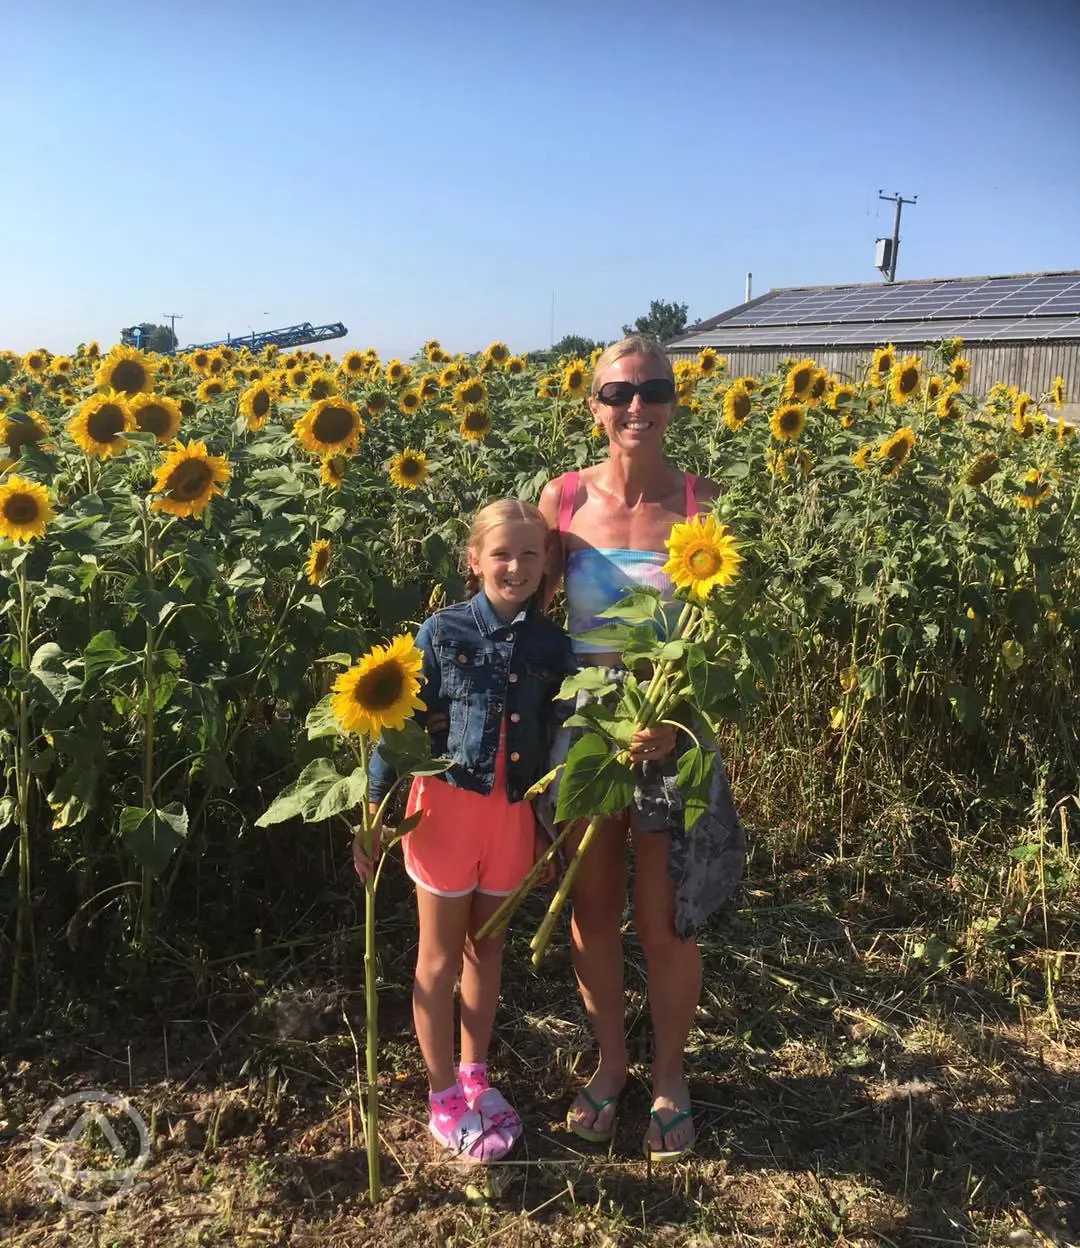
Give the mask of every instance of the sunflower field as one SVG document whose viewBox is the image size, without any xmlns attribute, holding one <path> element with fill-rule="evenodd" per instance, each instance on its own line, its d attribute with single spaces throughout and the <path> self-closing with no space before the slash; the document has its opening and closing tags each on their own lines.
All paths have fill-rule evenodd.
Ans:
<svg viewBox="0 0 1080 1248">
<path fill-rule="evenodd" d="M 266 834 L 254 821 L 305 764 L 334 747 L 304 724 L 344 666 L 464 592 L 462 545 L 471 514 L 497 496 L 536 498 L 546 480 L 603 457 L 587 405 L 591 360 L 530 361 L 497 342 L 478 355 L 452 357 L 432 340 L 408 362 L 353 350 L 342 358 L 272 348 L 258 358 L 228 346 L 165 358 L 87 343 L 68 356 L 0 354 L 0 591 L 6 623 L 0 643 L 0 971 L 16 1009 L 30 969 L 149 950 L 155 941 L 230 949 L 242 923 L 244 885 Z M 723 485 L 718 514 L 739 540 L 747 598 L 736 659 L 722 691 L 733 785 L 759 854 L 790 865 L 825 855 L 850 866 L 858 888 L 896 899 L 915 875 L 948 900 L 947 954 L 1015 973 L 1018 955 L 1037 968 L 1036 984 L 1050 996 L 1061 964 L 1039 954 L 1057 946 L 1077 874 L 1077 703 L 1080 632 L 1079 454 L 1073 429 L 1054 414 L 1064 399 L 1059 379 L 1037 396 L 996 385 L 988 396 L 970 394 L 959 341 L 905 359 L 884 345 L 857 378 L 832 377 L 811 360 L 790 361 L 769 376 L 732 378 L 715 351 L 675 363 L 681 408 L 668 437 L 671 461 Z M 340 815 L 327 821 L 329 853 L 345 853 L 347 825 Z M 279 885 L 288 887 L 297 859 L 278 857 Z"/>
</svg>

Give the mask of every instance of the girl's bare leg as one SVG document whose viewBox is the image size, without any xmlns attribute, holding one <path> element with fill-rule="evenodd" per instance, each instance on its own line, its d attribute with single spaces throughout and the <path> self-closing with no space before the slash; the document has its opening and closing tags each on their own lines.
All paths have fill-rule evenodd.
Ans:
<svg viewBox="0 0 1080 1248">
<path fill-rule="evenodd" d="M 479 941 L 475 941 L 475 932 L 495 913 L 503 898 L 478 892 L 472 895 L 461 977 L 461 1063 L 486 1063 L 495 1016 L 499 1001 L 504 940 L 502 936 L 489 936 Z"/>
<path fill-rule="evenodd" d="M 413 993 L 413 1010 L 415 1029 L 427 1070 L 431 1092 L 441 1092 L 456 1085 L 457 1075 L 454 1059 L 454 991 L 458 975 L 462 968 L 462 957 L 472 903 L 472 895 L 450 898 L 438 896 L 422 888 L 416 888 L 419 917 L 419 943 Z"/>
</svg>

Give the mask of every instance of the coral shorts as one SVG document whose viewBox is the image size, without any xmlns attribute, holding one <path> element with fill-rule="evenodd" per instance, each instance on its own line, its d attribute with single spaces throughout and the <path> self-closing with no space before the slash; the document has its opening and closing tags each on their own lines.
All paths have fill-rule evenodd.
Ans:
<svg viewBox="0 0 1080 1248">
<path fill-rule="evenodd" d="M 516 889 L 534 863 L 535 821 L 530 802 L 510 802 L 506 796 L 504 741 L 499 742 L 492 792 L 486 796 L 449 785 L 437 777 L 416 777 L 410 790 L 406 814 L 422 811 L 420 823 L 402 839 L 406 872 L 419 888 L 440 896 L 461 897 L 475 892 L 506 897 Z"/>
</svg>

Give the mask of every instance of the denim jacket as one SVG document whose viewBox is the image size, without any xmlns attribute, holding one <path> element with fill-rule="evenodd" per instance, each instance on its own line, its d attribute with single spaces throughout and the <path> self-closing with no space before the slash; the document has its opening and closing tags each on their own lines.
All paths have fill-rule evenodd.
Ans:
<svg viewBox="0 0 1080 1248">
<path fill-rule="evenodd" d="M 422 725 L 428 715 L 439 712 L 447 717 L 448 727 L 432 737 L 433 754 L 452 759 L 454 764 L 440 778 L 451 785 L 485 795 L 491 793 L 502 722 L 506 721 L 506 795 L 515 803 L 547 769 L 553 701 L 565 675 L 572 670 L 569 638 L 565 631 L 544 615 L 532 599 L 509 623 L 502 623 L 482 591 L 469 600 L 437 611 L 422 624 L 414 642 L 423 654 L 423 686 L 419 694 L 427 709 L 416 716 Z M 369 798 L 381 802 L 396 778 L 379 745 L 375 747 L 369 764 Z"/>
</svg>

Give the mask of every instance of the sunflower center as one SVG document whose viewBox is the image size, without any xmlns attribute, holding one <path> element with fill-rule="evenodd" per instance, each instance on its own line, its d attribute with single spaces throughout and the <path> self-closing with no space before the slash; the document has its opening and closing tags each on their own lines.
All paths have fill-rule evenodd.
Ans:
<svg viewBox="0 0 1080 1248">
<path fill-rule="evenodd" d="M 402 475 L 408 478 L 414 478 L 420 476 L 424 465 L 418 460 L 411 457 L 405 457 L 401 463 L 400 468 Z"/>
<path fill-rule="evenodd" d="M 464 419 L 464 424 L 465 428 L 471 431 L 481 431 L 487 427 L 488 420 L 486 412 L 482 410 L 475 410 L 467 413 Z"/>
<path fill-rule="evenodd" d="M 404 675 L 398 663 L 384 663 L 365 673 L 357 682 L 354 693 L 355 701 L 366 710 L 378 712 L 388 709 L 400 699 L 404 692 Z"/>
<path fill-rule="evenodd" d="M 707 547 L 700 547 L 691 553 L 687 560 L 687 564 L 697 579 L 704 579 L 716 574 L 722 566 L 719 555 L 714 549 Z"/>
<path fill-rule="evenodd" d="M 147 381 L 147 374 L 145 368 L 136 360 L 122 360 L 116 364 L 111 375 L 111 384 L 116 389 L 131 394 L 140 393 L 145 386 Z"/>
<path fill-rule="evenodd" d="M 483 397 L 483 391 L 480 386 L 475 384 L 467 387 L 464 391 L 462 396 L 465 403 L 474 404 L 480 402 Z"/>
<path fill-rule="evenodd" d="M 789 410 L 781 413 L 780 420 L 780 426 L 785 433 L 792 433 L 798 431 L 800 425 L 801 413 L 797 410 Z"/>
<path fill-rule="evenodd" d="M 136 422 L 139 429 L 157 436 L 167 433 L 171 427 L 171 420 L 169 412 L 162 406 L 156 404 L 143 406 L 136 414 Z"/>
<path fill-rule="evenodd" d="M 899 380 L 899 387 L 902 394 L 910 394 L 916 389 L 918 382 L 918 371 L 914 368 L 907 368 L 902 371 Z"/>
<path fill-rule="evenodd" d="M 212 482 L 212 470 L 205 460 L 193 459 L 179 464 L 168 477 L 168 492 L 172 497 L 182 500 L 190 500 L 201 496 Z"/>
<path fill-rule="evenodd" d="M 335 444 L 346 440 L 352 435 L 355 429 L 354 417 L 348 409 L 340 407 L 327 407 L 318 413 L 313 423 L 313 432 L 316 438 L 325 444 Z"/>
<path fill-rule="evenodd" d="M 749 414 L 751 406 L 751 401 L 749 395 L 741 392 L 736 392 L 732 401 L 732 409 L 734 417 L 737 421 L 741 422 L 745 420 Z"/>
<path fill-rule="evenodd" d="M 123 431 L 125 423 L 123 410 L 116 404 L 108 402 L 89 415 L 87 422 L 87 431 L 90 437 L 101 444 L 113 441 Z"/>
<path fill-rule="evenodd" d="M 387 396 L 381 392 L 377 391 L 368 396 L 367 405 L 369 411 L 378 412 L 385 409 L 387 402 Z"/>
<path fill-rule="evenodd" d="M 810 370 L 805 368 L 797 370 L 794 374 L 792 382 L 794 391 L 802 393 L 810 384 L 813 377 Z"/>
<path fill-rule="evenodd" d="M 255 415 L 260 418 L 268 414 L 271 404 L 270 396 L 268 392 L 264 390 L 259 390 L 254 395 L 252 401 L 252 409 Z"/>
<path fill-rule="evenodd" d="M 37 500 L 31 495 L 24 493 L 13 493 L 5 499 L 3 511 L 5 520 L 14 525 L 25 525 L 33 522 L 38 518 L 39 510 Z"/>
</svg>

